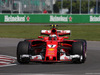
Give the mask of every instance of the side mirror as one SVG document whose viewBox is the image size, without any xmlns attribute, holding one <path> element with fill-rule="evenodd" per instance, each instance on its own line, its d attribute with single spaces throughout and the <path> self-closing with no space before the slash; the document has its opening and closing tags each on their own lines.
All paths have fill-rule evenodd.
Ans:
<svg viewBox="0 0 100 75">
<path fill-rule="evenodd" d="M 39 36 L 37 37 L 43 39 L 43 36 Z"/>
<path fill-rule="evenodd" d="M 64 39 L 68 39 L 70 37 L 63 37 Z"/>
</svg>

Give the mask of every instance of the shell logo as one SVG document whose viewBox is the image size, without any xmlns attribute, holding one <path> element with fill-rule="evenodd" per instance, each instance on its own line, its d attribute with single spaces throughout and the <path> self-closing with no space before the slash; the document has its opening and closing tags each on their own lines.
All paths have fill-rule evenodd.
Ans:
<svg viewBox="0 0 100 75">
<path fill-rule="evenodd" d="M 50 48 L 47 50 L 54 51 L 54 48 Z"/>
</svg>

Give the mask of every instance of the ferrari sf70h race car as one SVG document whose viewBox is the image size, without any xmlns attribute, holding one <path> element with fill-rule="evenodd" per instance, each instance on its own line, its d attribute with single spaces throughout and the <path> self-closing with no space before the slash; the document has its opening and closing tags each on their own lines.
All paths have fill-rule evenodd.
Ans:
<svg viewBox="0 0 100 75">
<path fill-rule="evenodd" d="M 86 59 L 87 43 L 86 40 L 82 39 L 68 40 L 69 37 L 65 36 L 66 35 L 70 35 L 71 33 L 71 31 L 69 30 L 58 30 L 56 29 L 56 25 L 52 25 L 52 29 L 50 30 L 41 30 L 41 34 L 44 35 L 49 35 L 46 37 L 41 36 L 37 37 L 40 39 L 27 39 L 23 41 L 21 41 L 18 43 L 17 50 L 17 61 L 21 64 L 27 64 L 32 61 L 39 62 L 44 62 L 48 63 L 49 61 L 49 63 L 54 62 L 65 62 L 70 61 L 74 63 L 83 63 L 87 60 Z"/>
</svg>

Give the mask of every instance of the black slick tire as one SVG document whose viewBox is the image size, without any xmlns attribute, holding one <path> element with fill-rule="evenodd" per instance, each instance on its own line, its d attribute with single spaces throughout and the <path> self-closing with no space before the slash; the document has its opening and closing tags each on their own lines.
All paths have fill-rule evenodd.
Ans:
<svg viewBox="0 0 100 75">
<path fill-rule="evenodd" d="M 85 54 L 85 47 L 83 43 L 81 42 L 74 42 L 72 45 L 72 53 L 73 55 L 77 54 L 75 55 L 79 55 L 83 58 L 82 59 L 80 58 L 76 58 L 72 59 L 73 63 L 84 63 L 86 59 Z"/>
<path fill-rule="evenodd" d="M 22 60 L 21 55 L 26 54 L 28 54 L 29 48 L 29 42 L 25 41 L 20 41 L 17 46 L 17 61 L 21 64 L 28 64 L 30 60 L 29 58 L 23 58 Z"/>
</svg>

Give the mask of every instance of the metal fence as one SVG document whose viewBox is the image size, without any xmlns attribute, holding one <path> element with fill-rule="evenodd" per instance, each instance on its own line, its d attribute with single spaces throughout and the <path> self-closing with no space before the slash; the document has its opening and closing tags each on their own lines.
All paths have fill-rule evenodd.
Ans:
<svg viewBox="0 0 100 75">
<path fill-rule="evenodd" d="M 3 12 L 7 13 L 11 12 L 12 13 L 42 13 L 44 9 L 51 13 L 53 12 L 53 0 L 0 0 L 0 13 L 5 13 Z"/>
<path fill-rule="evenodd" d="M 59 2 L 58 2 L 60 6 L 60 13 L 63 14 L 96 14 L 100 13 L 100 0 L 59 0 Z M 59 3 L 60 1 L 61 3 L 62 4 Z"/>
<path fill-rule="evenodd" d="M 34 13 L 32 14 L 37 13 L 43 13 L 43 12 L 45 8 L 48 12 L 49 13 L 53 13 L 68 14 L 96 14 L 100 13 L 100 0 L 0 0 L 0 13 L 20 13 L 18 14 L 23 13 Z"/>
<path fill-rule="evenodd" d="M 53 6 L 52 0 L 20 0 L 22 5 L 22 9 L 24 13 L 28 13 L 26 12 L 33 13 L 42 13 L 44 9 L 45 9 L 50 12 L 52 12 L 52 7 L 53 9 L 52 5 Z"/>
</svg>

